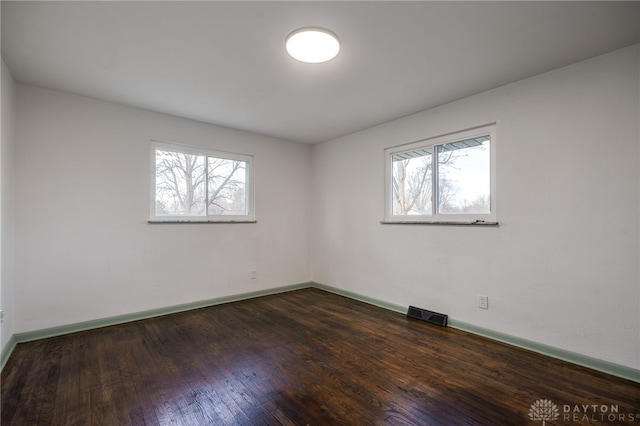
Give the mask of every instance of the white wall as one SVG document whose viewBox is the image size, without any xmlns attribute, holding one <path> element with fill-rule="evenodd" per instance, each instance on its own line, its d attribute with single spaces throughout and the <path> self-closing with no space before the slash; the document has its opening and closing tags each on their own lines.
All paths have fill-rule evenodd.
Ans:
<svg viewBox="0 0 640 426">
<path fill-rule="evenodd" d="M 17 100 L 16 145 L 16 267 L 19 272 L 15 295 L 16 333 L 260 290 L 309 281 L 310 146 L 304 145 L 44 89 L 18 85 Z M 255 155 L 256 204 L 257 224 L 148 224 L 150 188 L 150 139 L 175 142 Z M 258 280 L 250 280 L 250 270 L 258 270 Z"/>
<path fill-rule="evenodd" d="M 2 74 L 2 302 L 6 315 L 1 344 L 12 334 L 312 280 L 399 305 L 411 304 L 446 313 L 454 319 L 633 368 L 640 368 L 640 165 L 639 46 L 620 51 L 420 113 L 313 147 L 34 87 L 16 85 Z M 494 121 L 498 121 L 498 228 L 379 225 L 383 215 L 383 148 Z M 257 225 L 148 225 L 150 138 L 256 155 Z M 477 294 L 489 294 L 490 310 L 477 309 Z M 5 106 L 17 89 L 16 111 Z M 15 263 L 5 246 L 15 244 Z M 258 270 L 259 280 L 249 280 L 249 271 Z M 15 201 L 15 217 L 5 211 Z M 9 126 L 15 120 L 15 139 Z"/>
<path fill-rule="evenodd" d="M 16 85 L 6 65 L 2 59 L 1 80 L 1 129 L 0 160 L 0 283 L 0 305 L 4 313 L 4 320 L 0 328 L 0 349 L 4 349 L 13 332 L 14 316 L 14 294 L 15 280 L 14 257 L 14 222 L 15 218 L 14 211 L 15 200 L 14 179 L 14 133 Z"/>
<path fill-rule="evenodd" d="M 317 282 L 403 306 L 414 305 L 449 314 L 450 318 L 633 368 L 640 368 L 639 189 L 639 47 L 635 46 L 385 124 L 314 147 L 312 159 L 313 184 L 312 279 Z M 498 228 L 382 225 L 383 209 L 384 148 L 497 121 Z M 478 294 L 489 295 L 489 310 L 477 309 Z"/>
</svg>

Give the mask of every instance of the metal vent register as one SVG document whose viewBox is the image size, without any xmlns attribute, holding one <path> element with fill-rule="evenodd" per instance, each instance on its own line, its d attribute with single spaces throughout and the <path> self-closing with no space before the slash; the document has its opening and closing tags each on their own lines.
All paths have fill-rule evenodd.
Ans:
<svg viewBox="0 0 640 426">
<path fill-rule="evenodd" d="M 446 327 L 447 325 L 448 315 L 434 312 L 424 309 L 410 306 L 407 313 L 407 317 L 421 320 L 430 323 Z"/>
</svg>

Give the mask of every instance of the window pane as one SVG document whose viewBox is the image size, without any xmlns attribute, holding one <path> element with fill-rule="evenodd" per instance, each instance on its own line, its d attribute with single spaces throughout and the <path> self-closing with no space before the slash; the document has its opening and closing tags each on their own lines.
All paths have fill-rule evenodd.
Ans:
<svg viewBox="0 0 640 426">
<path fill-rule="evenodd" d="M 205 156 L 164 150 L 156 150 L 156 167 L 155 171 L 156 185 L 156 215 L 161 216 L 165 215 L 180 216 L 201 216 L 205 214 Z"/>
<path fill-rule="evenodd" d="M 393 200 L 392 215 L 432 215 L 432 148 L 427 148 L 395 154 L 392 157 Z"/>
<path fill-rule="evenodd" d="M 209 201 L 208 212 L 209 215 L 247 215 L 247 195 L 246 190 L 247 162 L 243 161 L 218 158 L 214 157 L 208 157 L 208 197 Z"/>
<path fill-rule="evenodd" d="M 451 143 L 437 146 L 438 158 L 438 213 L 445 214 L 490 214 L 490 140 L 485 137 Z"/>
</svg>

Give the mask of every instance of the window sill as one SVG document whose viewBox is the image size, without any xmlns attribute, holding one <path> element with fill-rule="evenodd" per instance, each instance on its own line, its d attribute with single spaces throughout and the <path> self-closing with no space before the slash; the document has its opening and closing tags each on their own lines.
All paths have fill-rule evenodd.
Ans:
<svg viewBox="0 0 640 426">
<path fill-rule="evenodd" d="M 257 223 L 257 220 L 203 220 L 148 220 L 147 223 L 155 225 L 158 224 L 219 224 L 250 224 Z"/>
<path fill-rule="evenodd" d="M 495 227 L 499 226 L 499 222 L 491 221 L 485 221 L 477 220 L 475 221 L 381 221 L 380 223 L 384 225 L 428 225 L 461 226 L 470 226 L 491 227 Z"/>
</svg>

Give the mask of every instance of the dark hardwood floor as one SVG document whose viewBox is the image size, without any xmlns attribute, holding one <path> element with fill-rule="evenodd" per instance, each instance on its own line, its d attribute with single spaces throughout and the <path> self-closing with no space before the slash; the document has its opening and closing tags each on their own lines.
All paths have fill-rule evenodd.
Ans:
<svg viewBox="0 0 640 426">
<path fill-rule="evenodd" d="M 640 424 L 640 384 L 634 383 L 456 330 L 434 326 L 382 309 L 316 289 L 306 289 L 17 345 L 1 374 L 1 425 L 225 425 L 229 424 L 306 425 L 543 425 L 542 420 L 553 418 L 553 412 L 539 414 L 538 421 L 529 418 L 531 406 L 540 399 L 548 399 L 558 408 L 558 420 L 547 420 L 545 425 L 612 424 Z M 567 404 L 572 412 L 564 413 Z"/>
</svg>

